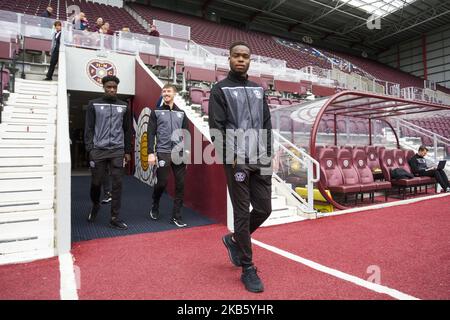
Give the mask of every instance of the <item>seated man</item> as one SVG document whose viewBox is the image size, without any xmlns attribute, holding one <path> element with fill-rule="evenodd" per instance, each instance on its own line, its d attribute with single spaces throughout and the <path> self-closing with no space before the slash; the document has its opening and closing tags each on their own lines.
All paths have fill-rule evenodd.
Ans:
<svg viewBox="0 0 450 320">
<path fill-rule="evenodd" d="M 434 167 L 430 167 L 427 165 L 425 157 L 428 151 L 428 149 L 424 146 L 419 146 L 418 153 L 413 156 L 408 162 L 410 166 L 413 173 L 417 176 L 425 176 L 434 177 L 440 185 L 444 192 L 450 192 L 450 186 L 448 178 L 445 172 L 439 169 L 435 166 Z"/>
</svg>

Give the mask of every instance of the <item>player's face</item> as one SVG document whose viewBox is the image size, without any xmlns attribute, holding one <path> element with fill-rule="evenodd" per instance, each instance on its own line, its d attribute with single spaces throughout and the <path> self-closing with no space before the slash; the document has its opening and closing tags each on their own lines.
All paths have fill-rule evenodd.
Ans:
<svg viewBox="0 0 450 320">
<path fill-rule="evenodd" d="M 116 97 L 117 93 L 117 89 L 118 87 L 116 82 L 112 81 L 109 81 L 104 84 L 105 95 L 109 97 Z"/>
<path fill-rule="evenodd" d="M 421 151 L 419 151 L 419 155 L 423 157 L 425 157 L 427 155 L 427 151 L 425 150 Z"/>
<path fill-rule="evenodd" d="M 250 64 L 250 49 L 247 47 L 243 45 L 239 45 L 239 46 L 234 47 L 231 51 L 229 59 L 230 63 L 230 69 L 235 72 L 242 75 L 246 74 L 249 68 Z"/>
<path fill-rule="evenodd" d="M 170 88 L 164 88 L 162 91 L 162 96 L 165 104 L 168 104 L 173 101 L 175 96 L 175 92 L 173 88 L 169 87 Z"/>
</svg>

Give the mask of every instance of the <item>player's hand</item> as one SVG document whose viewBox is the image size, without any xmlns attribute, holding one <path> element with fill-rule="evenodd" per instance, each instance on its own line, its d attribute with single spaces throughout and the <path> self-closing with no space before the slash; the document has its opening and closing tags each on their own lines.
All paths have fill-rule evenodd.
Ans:
<svg viewBox="0 0 450 320">
<path fill-rule="evenodd" d="M 148 157 L 148 163 L 150 166 L 155 165 L 157 161 L 157 156 L 156 158 L 155 154 L 150 154 Z"/>
</svg>

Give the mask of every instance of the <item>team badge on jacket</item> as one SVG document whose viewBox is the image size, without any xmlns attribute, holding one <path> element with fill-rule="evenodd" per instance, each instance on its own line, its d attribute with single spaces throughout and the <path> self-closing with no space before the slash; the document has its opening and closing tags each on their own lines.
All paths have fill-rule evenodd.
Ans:
<svg viewBox="0 0 450 320">
<path fill-rule="evenodd" d="M 236 181 L 239 182 L 243 182 L 245 180 L 246 176 L 245 172 L 236 172 L 234 176 Z"/>
</svg>

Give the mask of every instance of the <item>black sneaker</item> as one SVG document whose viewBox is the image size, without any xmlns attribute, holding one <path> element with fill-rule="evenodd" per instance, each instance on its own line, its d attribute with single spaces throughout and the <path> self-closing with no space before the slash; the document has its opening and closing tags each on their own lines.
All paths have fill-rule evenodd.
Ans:
<svg viewBox="0 0 450 320">
<path fill-rule="evenodd" d="M 251 292 L 256 293 L 263 292 L 264 290 L 263 284 L 257 274 L 257 270 L 254 266 L 250 266 L 243 270 L 243 272 L 241 276 L 241 280 L 244 284 L 246 289 Z"/>
<path fill-rule="evenodd" d="M 101 201 L 102 204 L 106 204 L 112 201 L 112 196 L 110 192 L 109 192 L 105 194 L 105 198 Z"/>
<path fill-rule="evenodd" d="M 87 220 L 89 222 L 94 222 L 97 215 L 99 211 L 100 207 L 100 205 L 98 204 L 93 204 L 93 205 L 89 213 Z"/>
<path fill-rule="evenodd" d="M 125 222 L 119 219 L 111 219 L 110 223 L 110 227 L 115 229 L 124 230 L 128 229 L 128 227 L 125 223 Z"/>
<path fill-rule="evenodd" d="M 239 253 L 239 249 L 237 245 L 232 239 L 232 235 L 231 233 L 222 237 L 222 240 L 226 248 L 227 248 L 229 257 L 232 264 L 238 267 L 242 265 L 241 264 Z"/>
<path fill-rule="evenodd" d="M 182 228 L 180 227 L 185 227 L 187 226 L 186 222 L 185 224 L 181 218 L 171 218 L 170 222 L 176 225 L 176 226 Z"/>
<path fill-rule="evenodd" d="M 160 219 L 159 218 L 159 206 L 153 205 L 151 211 L 150 210 L 150 215 L 151 219 L 156 220 Z"/>
</svg>

